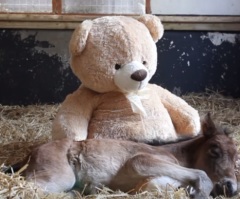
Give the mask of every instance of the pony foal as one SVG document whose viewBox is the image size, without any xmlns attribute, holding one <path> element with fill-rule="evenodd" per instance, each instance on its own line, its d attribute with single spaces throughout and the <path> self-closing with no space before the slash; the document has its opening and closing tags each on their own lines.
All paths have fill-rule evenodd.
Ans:
<svg viewBox="0 0 240 199">
<path fill-rule="evenodd" d="M 23 161 L 13 166 L 13 168 L 19 168 L 27 164 L 29 165 L 23 173 L 27 181 L 33 181 L 47 192 L 59 192 L 68 191 L 76 187 L 80 192 L 84 189 L 86 193 L 94 193 L 97 187 L 106 186 L 114 190 L 119 189 L 125 192 L 134 189 L 137 191 L 144 187 L 141 183 L 149 181 L 145 188 L 149 188 L 152 183 L 157 187 L 160 178 L 166 177 L 182 186 L 190 185 L 195 189 L 194 198 L 207 198 L 211 192 L 215 195 L 225 194 L 229 196 L 235 195 L 237 188 L 237 182 L 234 167 L 237 154 L 233 141 L 220 129 L 216 128 L 209 115 L 207 115 L 202 123 L 202 135 L 190 140 L 162 146 L 151 146 L 146 144 L 127 141 L 105 139 L 101 140 L 91 139 L 93 140 L 75 141 L 64 139 L 47 143 L 33 150 L 29 156 Z"/>
</svg>

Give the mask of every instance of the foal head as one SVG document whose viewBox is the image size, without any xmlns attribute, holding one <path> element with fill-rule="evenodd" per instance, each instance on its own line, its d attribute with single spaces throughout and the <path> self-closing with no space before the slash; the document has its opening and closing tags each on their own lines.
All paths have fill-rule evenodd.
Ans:
<svg viewBox="0 0 240 199">
<path fill-rule="evenodd" d="M 204 141 L 198 151 L 197 156 L 197 160 L 195 166 L 197 168 L 204 170 L 208 175 L 214 184 L 214 188 L 212 192 L 212 196 L 223 195 L 230 197 L 236 194 L 237 188 L 237 181 L 235 173 L 235 163 L 237 156 L 237 152 L 236 147 L 232 139 L 228 135 L 225 129 L 216 126 L 211 119 L 210 115 L 208 113 L 202 121 L 202 129 L 204 137 Z"/>
</svg>

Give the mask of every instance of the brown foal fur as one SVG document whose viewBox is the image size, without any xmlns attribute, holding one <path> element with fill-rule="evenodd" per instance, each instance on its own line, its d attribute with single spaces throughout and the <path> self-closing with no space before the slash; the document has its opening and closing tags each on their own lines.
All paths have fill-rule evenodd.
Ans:
<svg viewBox="0 0 240 199">
<path fill-rule="evenodd" d="M 162 146 L 151 146 L 146 144 L 127 141 L 104 139 L 100 140 L 92 139 L 81 141 L 73 141 L 68 139 L 64 139 L 50 142 L 40 146 L 33 150 L 29 156 L 22 162 L 15 165 L 16 168 L 28 164 L 27 168 L 23 173 L 27 181 L 33 181 L 47 192 L 57 192 L 68 191 L 74 188 L 82 191 L 84 189 L 86 193 L 95 193 L 96 187 L 107 186 L 114 190 L 119 189 L 126 192 L 131 190 L 140 191 L 140 189 L 151 189 L 153 184 L 155 188 L 173 182 L 178 186 L 184 186 L 191 185 L 194 189 L 194 198 L 205 198 L 209 196 L 211 192 L 215 195 L 224 194 L 230 196 L 234 195 L 237 190 L 237 183 L 234 168 L 237 152 L 234 144 L 231 138 L 221 129 L 216 128 L 208 114 L 202 122 L 202 130 L 203 134 L 190 140 Z M 144 182 L 148 182 L 147 186 Z"/>
</svg>

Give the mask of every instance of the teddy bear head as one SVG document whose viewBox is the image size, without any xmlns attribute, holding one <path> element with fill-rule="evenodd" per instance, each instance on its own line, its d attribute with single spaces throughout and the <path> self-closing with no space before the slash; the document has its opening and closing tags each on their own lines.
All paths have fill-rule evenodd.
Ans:
<svg viewBox="0 0 240 199">
<path fill-rule="evenodd" d="M 134 92 L 140 90 L 146 86 L 156 70 L 157 64 L 157 55 L 156 42 L 163 36 L 163 27 L 159 18 L 152 15 L 143 15 L 135 19 L 131 17 L 119 16 L 110 16 L 102 17 L 92 20 L 85 20 L 77 27 L 73 33 L 69 46 L 71 57 L 71 67 L 74 73 L 80 80 L 84 86 L 99 93 L 103 93 L 113 91 L 118 91 L 126 93 Z"/>
</svg>

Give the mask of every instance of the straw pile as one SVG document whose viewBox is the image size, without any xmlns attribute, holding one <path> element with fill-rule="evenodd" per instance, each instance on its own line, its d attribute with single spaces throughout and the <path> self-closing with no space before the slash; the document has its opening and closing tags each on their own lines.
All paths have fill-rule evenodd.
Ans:
<svg viewBox="0 0 240 199">
<path fill-rule="evenodd" d="M 0 161 L 1 169 L 3 169 L 5 165 L 13 164 L 21 160 L 30 152 L 33 147 L 46 142 L 51 139 L 50 131 L 51 129 L 52 121 L 60 105 L 33 105 L 24 107 L 18 106 L 0 106 Z M 52 194 L 46 195 L 32 183 L 26 182 L 18 172 L 10 176 L 0 172 L 0 198 L 14 198 L 18 199 L 22 198 L 27 199 L 37 198 L 56 199 L 62 198 L 66 199 L 71 198 L 79 198 L 100 199 L 105 198 L 138 199 L 142 198 L 151 199 L 159 198 L 170 199 L 183 199 L 188 198 L 183 189 L 175 190 L 169 187 L 161 192 L 145 192 L 134 195 L 130 195 L 126 193 L 112 191 L 107 188 L 101 189 L 97 195 L 83 196 L 79 193 L 74 192 L 68 193 Z M 240 149 L 240 99 L 235 99 L 224 97 L 220 93 L 207 92 L 200 94 L 189 94 L 182 97 L 190 104 L 200 111 L 200 115 L 210 112 L 215 120 L 221 124 L 226 126 L 233 132 L 232 137 L 236 141 L 239 151 Z M 235 198 L 239 198 L 238 194 Z"/>
</svg>

